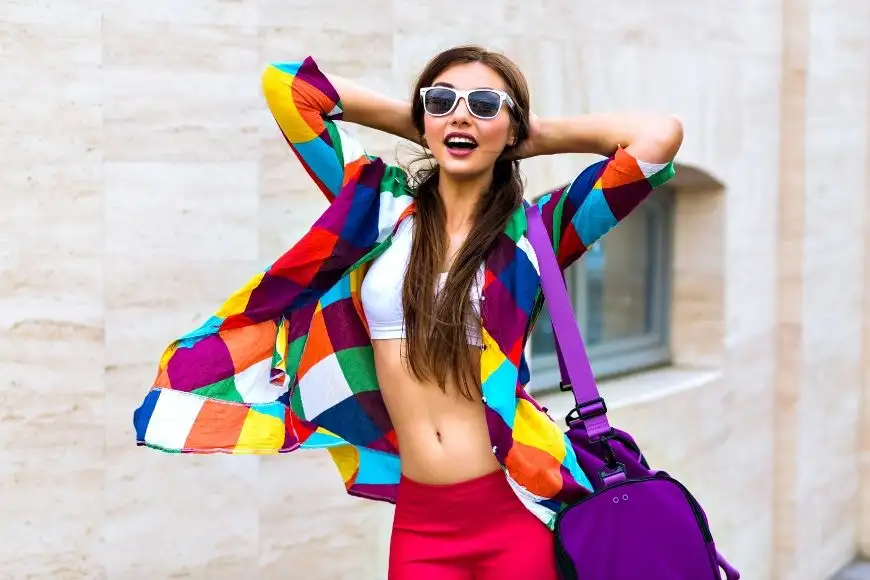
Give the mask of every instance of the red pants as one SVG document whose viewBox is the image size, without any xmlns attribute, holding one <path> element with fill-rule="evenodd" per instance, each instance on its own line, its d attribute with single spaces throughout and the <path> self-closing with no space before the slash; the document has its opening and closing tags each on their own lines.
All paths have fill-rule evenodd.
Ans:
<svg viewBox="0 0 870 580">
<path fill-rule="evenodd" d="M 473 480 L 452 485 L 436 486 L 417 483 L 403 477 L 399 485 L 389 556 L 389 580 L 557 580 L 553 535 L 543 523 L 525 508 L 511 489 L 503 473 L 499 471 Z"/>
</svg>

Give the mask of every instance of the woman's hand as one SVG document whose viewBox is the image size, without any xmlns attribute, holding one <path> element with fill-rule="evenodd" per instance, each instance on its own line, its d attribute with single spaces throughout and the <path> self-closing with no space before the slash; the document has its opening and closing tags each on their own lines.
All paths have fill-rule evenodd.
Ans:
<svg viewBox="0 0 870 580">
<path fill-rule="evenodd" d="M 506 150 L 502 157 L 504 160 L 518 160 L 533 157 L 542 153 L 539 146 L 542 135 L 542 123 L 538 116 L 530 112 L 529 127 L 529 134 L 524 142 L 517 147 Z"/>
</svg>

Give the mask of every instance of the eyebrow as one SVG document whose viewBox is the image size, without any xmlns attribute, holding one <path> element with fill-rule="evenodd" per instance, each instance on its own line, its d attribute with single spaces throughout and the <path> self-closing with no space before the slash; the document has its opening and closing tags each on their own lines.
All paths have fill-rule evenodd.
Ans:
<svg viewBox="0 0 870 580">
<path fill-rule="evenodd" d="M 437 82 L 432 85 L 435 86 L 442 86 L 450 88 L 456 88 L 453 84 L 446 82 L 441 81 L 443 82 Z M 476 87 L 476 89 L 483 89 L 496 90 L 491 87 L 485 86 L 481 86 L 483 87 Z"/>
</svg>

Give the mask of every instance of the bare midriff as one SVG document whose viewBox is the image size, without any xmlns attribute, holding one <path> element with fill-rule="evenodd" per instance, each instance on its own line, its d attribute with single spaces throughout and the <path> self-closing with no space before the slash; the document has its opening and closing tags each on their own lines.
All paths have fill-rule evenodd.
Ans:
<svg viewBox="0 0 870 580">
<path fill-rule="evenodd" d="M 447 485 L 473 479 L 501 469 L 492 450 L 481 396 L 472 388 L 472 401 L 465 397 L 455 385 L 448 381 L 446 393 L 435 383 L 418 381 L 407 367 L 407 361 L 402 357 L 403 339 L 372 340 L 377 377 L 385 404 L 397 435 L 403 475 L 417 482 L 435 485 Z"/>
</svg>

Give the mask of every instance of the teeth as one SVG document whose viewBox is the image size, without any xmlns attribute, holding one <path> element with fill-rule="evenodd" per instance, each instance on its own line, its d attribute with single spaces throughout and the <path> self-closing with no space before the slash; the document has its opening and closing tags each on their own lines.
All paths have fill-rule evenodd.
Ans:
<svg viewBox="0 0 870 580">
<path fill-rule="evenodd" d="M 469 144 L 475 144 L 474 140 L 466 137 L 452 137 L 447 140 L 448 145 L 454 143 L 458 144 L 462 143 Z"/>
</svg>

